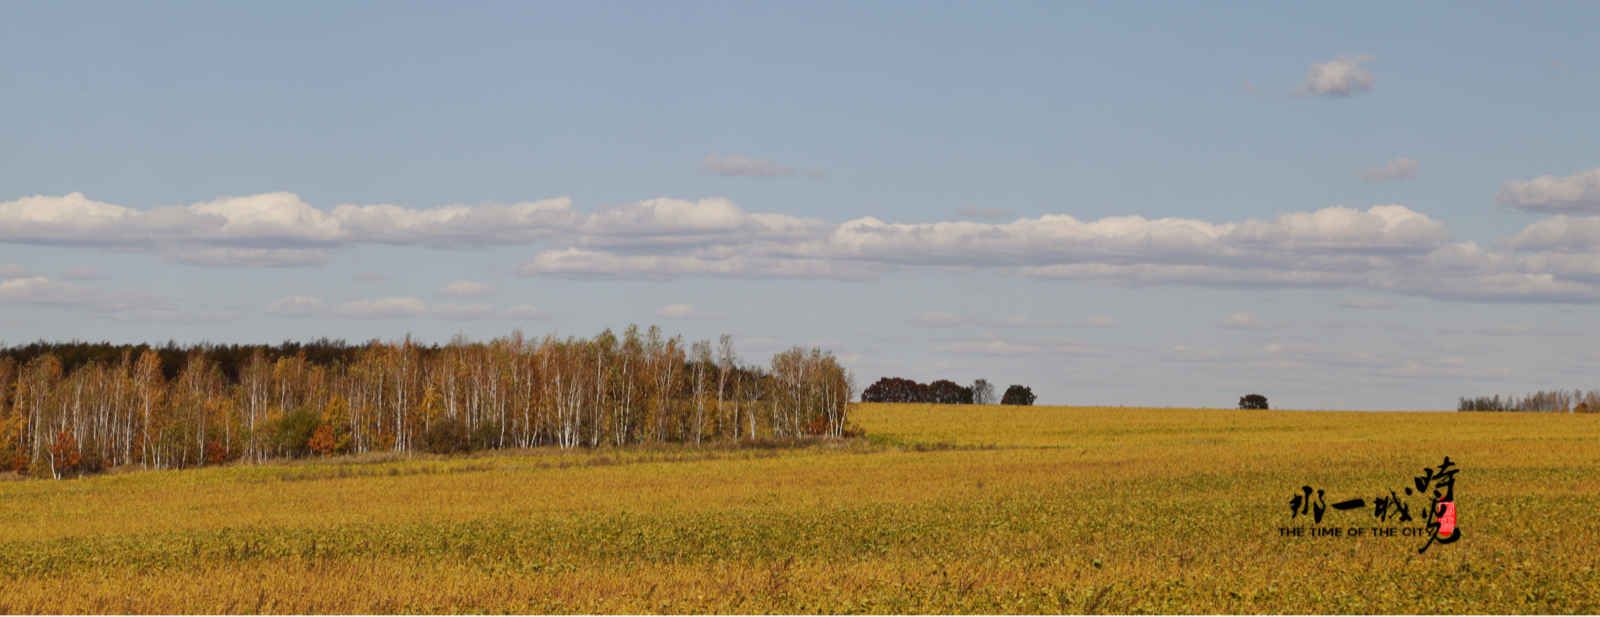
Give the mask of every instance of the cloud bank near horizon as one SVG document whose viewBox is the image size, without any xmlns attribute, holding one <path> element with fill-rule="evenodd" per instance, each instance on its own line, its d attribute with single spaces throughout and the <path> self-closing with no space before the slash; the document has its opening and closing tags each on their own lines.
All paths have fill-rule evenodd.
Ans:
<svg viewBox="0 0 1600 617">
<path fill-rule="evenodd" d="M 1600 217 L 1562 215 L 1534 223 L 1490 249 L 1454 239 L 1443 222 L 1400 205 L 1381 205 L 1362 210 L 1338 206 L 1229 223 L 1180 218 L 1109 217 L 1087 222 L 1059 213 L 1001 223 L 965 221 L 890 223 L 869 216 L 840 223 L 780 214 L 746 212 L 725 197 L 691 201 L 663 197 L 580 213 L 566 197 L 514 204 L 456 205 L 418 209 L 387 205 L 312 207 L 291 193 L 278 192 L 142 211 L 91 200 L 76 192 L 62 197 L 38 196 L 0 203 L 0 242 L 151 253 L 168 262 L 217 267 L 301 267 L 325 264 L 333 252 L 363 245 L 419 246 L 440 251 L 524 245 L 537 251 L 514 267 L 520 276 L 593 280 L 658 280 L 691 277 L 868 280 L 905 270 L 988 271 L 1038 280 L 1068 280 L 1118 286 L 1187 286 L 1236 289 L 1349 288 L 1468 302 L 1600 302 Z M 468 297 L 493 294 L 493 287 L 459 280 L 435 295 Z M 393 307 L 348 307 L 348 313 L 422 313 L 432 310 L 396 303 Z M 286 304 L 277 314 L 294 313 Z"/>
</svg>

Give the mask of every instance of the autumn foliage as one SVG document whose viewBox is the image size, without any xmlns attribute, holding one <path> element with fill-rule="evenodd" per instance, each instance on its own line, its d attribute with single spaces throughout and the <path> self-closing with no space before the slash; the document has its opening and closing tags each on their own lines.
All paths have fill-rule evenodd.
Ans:
<svg viewBox="0 0 1600 617">
<path fill-rule="evenodd" d="M 767 366 L 744 365 L 728 337 L 685 345 L 681 337 L 665 338 L 658 329 L 630 327 L 619 336 L 608 330 L 592 338 L 526 339 L 519 333 L 483 343 L 459 337 L 444 346 L 425 346 L 406 340 L 348 349 L 323 343 L 316 356 L 303 347 L 188 348 L 181 366 L 170 365 L 173 348 L 125 347 L 113 361 L 105 359 L 110 346 L 32 346 L 0 352 L 0 466 L 60 477 L 123 465 L 182 468 L 289 457 L 385 451 L 459 452 L 495 448 L 570 447 L 844 434 L 847 403 L 854 394 L 851 377 L 828 352 L 795 348 L 775 355 Z M 219 349 L 228 369 L 212 354 Z M 72 358 L 65 365 L 54 350 Z"/>
</svg>

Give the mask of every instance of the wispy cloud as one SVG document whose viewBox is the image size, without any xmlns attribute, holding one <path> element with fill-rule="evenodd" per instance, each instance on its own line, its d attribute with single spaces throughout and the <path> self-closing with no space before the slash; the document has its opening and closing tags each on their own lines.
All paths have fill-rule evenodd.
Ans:
<svg viewBox="0 0 1600 617">
<path fill-rule="evenodd" d="M 681 303 L 675 303 L 663 307 L 652 312 L 649 316 L 658 318 L 673 319 L 696 320 L 726 318 L 725 314 L 713 312 L 699 311 L 692 305 Z"/>
<path fill-rule="evenodd" d="M 801 175 L 794 168 L 782 166 L 769 160 L 752 158 L 739 155 L 731 155 L 720 157 L 713 151 L 693 167 L 707 174 L 728 177 L 780 177 Z M 819 178 L 825 175 L 819 170 L 814 169 L 802 175 L 808 177 Z"/>
<path fill-rule="evenodd" d="M 0 284 L 0 306 L 63 309 L 86 313 L 104 315 L 108 314 L 150 311 L 175 311 L 176 307 L 170 300 L 148 292 L 130 290 L 116 291 L 105 291 L 95 288 L 52 281 L 45 277 L 31 277 L 8 280 Z"/>
<path fill-rule="evenodd" d="M 467 280 L 457 280 L 432 293 L 437 297 L 482 297 L 500 294 L 498 288 L 485 284 Z"/>
<path fill-rule="evenodd" d="M 1359 170 L 1354 173 L 1363 179 L 1370 182 L 1381 182 L 1389 180 L 1412 178 L 1416 176 L 1420 166 L 1419 162 L 1413 159 L 1401 157 L 1391 159 L 1383 165 L 1377 168 Z"/>
<path fill-rule="evenodd" d="M 323 301 L 319 298 L 311 296 L 302 296 L 298 295 L 283 298 L 270 304 L 265 308 L 265 312 L 272 315 L 296 317 L 306 317 L 323 315 L 325 309 Z"/>
<path fill-rule="evenodd" d="M 319 297 L 299 295 L 286 297 L 267 305 L 265 312 L 271 315 L 290 317 L 334 317 L 354 319 L 395 319 L 429 317 L 444 320 L 461 321 L 491 318 L 506 320 L 546 320 L 552 317 L 551 313 L 530 305 L 500 308 L 484 304 L 440 304 L 431 306 L 416 297 L 394 297 L 371 300 L 352 300 L 329 306 Z"/>
<path fill-rule="evenodd" d="M 1251 313 L 1245 312 L 1238 312 L 1229 315 L 1218 322 L 1219 327 L 1226 329 L 1239 330 L 1258 330 L 1282 327 L 1287 324 L 1281 322 L 1273 323 L 1268 322 Z"/>
<path fill-rule="evenodd" d="M 24 278 L 30 276 L 27 268 L 13 263 L 7 263 L 3 266 L 0 266 L 0 279 L 9 279 Z"/>
<path fill-rule="evenodd" d="M 1364 63 L 1373 60 L 1372 56 L 1362 54 L 1354 56 L 1342 55 L 1331 61 L 1313 63 L 1300 86 L 1291 92 L 1291 96 L 1312 96 L 1328 98 L 1346 98 L 1372 92 L 1376 78 L 1360 66 Z"/>
<path fill-rule="evenodd" d="M 1410 381 L 1419 378 L 1503 378 L 1509 369 L 1491 364 L 1475 364 L 1454 356 L 1422 353 L 1403 354 L 1332 350 L 1313 344 L 1283 344 L 1273 343 L 1258 348 L 1234 350 L 1198 349 L 1175 344 L 1162 350 L 1155 357 L 1168 361 L 1190 363 L 1197 370 L 1214 371 L 1219 374 L 1236 374 L 1242 370 L 1324 375 L 1334 371 L 1388 381 Z"/>
</svg>

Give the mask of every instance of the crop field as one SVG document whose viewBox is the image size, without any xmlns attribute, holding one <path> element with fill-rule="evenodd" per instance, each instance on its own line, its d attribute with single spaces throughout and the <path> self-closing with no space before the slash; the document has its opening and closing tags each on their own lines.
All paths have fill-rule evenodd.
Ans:
<svg viewBox="0 0 1600 617">
<path fill-rule="evenodd" d="M 852 406 L 851 420 L 865 435 L 849 439 L 570 450 L 505 451 L 458 457 L 364 455 L 177 471 L 116 473 L 81 479 L 0 481 L 0 610 L 9 613 L 686 612 L 897 613 L 1600 613 L 1600 520 L 1600 417 L 1584 414 L 1484 413 L 1389 413 L 871 404 Z M 1458 467 L 1454 489 L 1462 538 L 1418 553 L 1424 538 L 1398 535 L 1426 524 L 1427 500 L 1402 491 L 1447 456 Z M 1305 486 L 1326 490 L 1326 504 L 1363 497 L 1364 508 L 1292 515 L 1289 501 Z M 1412 522 L 1378 521 L 1373 500 L 1391 493 L 1409 500 Z M 1340 536 L 1284 536 L 1281 528 L 1341 529 Z M 1348 535 L 1349 528 L 1398 528 L 1396 536 Z"/>
</svg>

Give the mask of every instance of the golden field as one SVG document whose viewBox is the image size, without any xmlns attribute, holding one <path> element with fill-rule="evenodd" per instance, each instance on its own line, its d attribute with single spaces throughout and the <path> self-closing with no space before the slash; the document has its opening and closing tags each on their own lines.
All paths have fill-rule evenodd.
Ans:
<svg viewBox="0 0 1600 617">
<path fill-rule="evenodd" d="M 365 456 L 178 471 L 123 473 L 74 480 L 0 482 L 0 611 L 11 613 L 683 612 L 1054 613 L 1600 613 L 1600 521 L 1600 416 L 1570 414 L 1482 413 L 1390 413 L 854 404 L 851 418 L 866 436 L 842 441 L 642 447 L 593 451 L 534 450 L 449 458 Z M 1463 540 L 1418 554 L 1418 538 L 1283 538 L 1277 528 L 1310 525 L 1306 516 L 1290 519 L 1289 500 L 1303 484 L 1328 490 L 1327 502 L 1399 491 L 1446 456 L 1460 466 L 1455 489 Z M 1329 511 L 1322 527 L 1383 526 L 1366 510 Z M 1412 514 L 1420 525 L 1426 503 L 1412 498 Z"/>
</svg>

